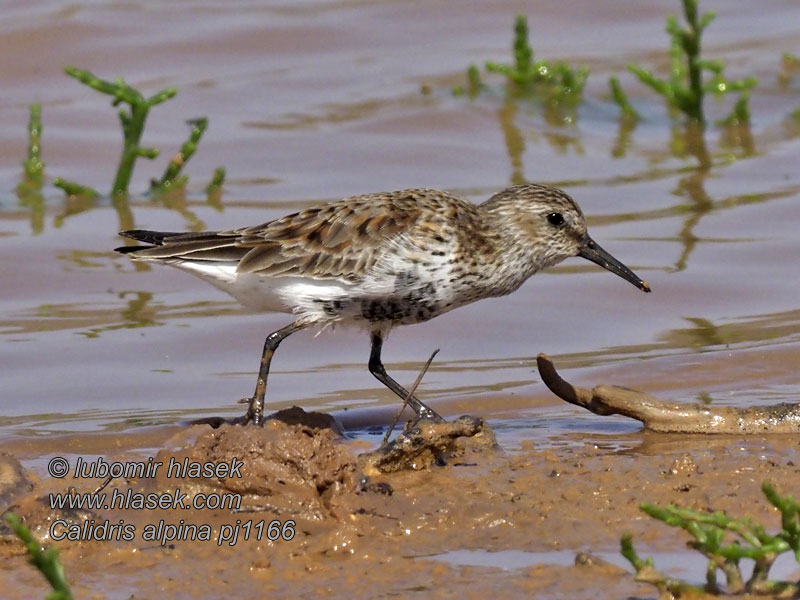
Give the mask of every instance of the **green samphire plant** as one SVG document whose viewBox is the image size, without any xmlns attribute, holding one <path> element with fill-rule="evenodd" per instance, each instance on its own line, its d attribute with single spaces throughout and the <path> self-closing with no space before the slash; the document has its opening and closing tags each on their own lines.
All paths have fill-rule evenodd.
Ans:
<svg viewBox="0 0 800 600">
<path fill-rule="evenodd" d="M 19 539 L 24 543 L 28 553 L 28 561 L 41 573 L 53 589 L 45 596 L 46 600 L 72 600 L 73 597 L 65 576 L 63 567 L 58 558 L 58 552 L 55 548 L 43 549 L 40 543 L 36 541 L 30 531 L 14 513 L 6 513 L 5 517 L 6 521 Z"/>
<path fill-rule="evenodd" d="M 724 124 L 748 123 L 750 118 L 748 103 L 749 91 L 759 82 L 754 76 L 738 80 L 728 80 L 724 74 L 724 65 L 723 61 L 704 59 L 701 54 L 703 32 L 715 17 L 715 13 L 708 12 L 699 17 L 698 10 L 698 0 L 682 0 L 686 27 L 682 26 L 674 15 L 668 18 L 666 28 L 671 38 L 670 58 L 671 56 L 670 78 L 662 79 L 639 65 L 631 64 L 627 67 L 640 81 L 665 98 L 669 106 L 683 114 L 687 118 L 705 126 L 704 97 L 709 93 L 719 98 L 730 93 L 739 92 L 739 97 L 729 115 L 719 123 Z M 625 108 L 612 91 L 612 95 L 625 112 Z"/>
<path fill-rule="evenodd" d="M 800 581 L 778 581 L 769 578 L 769 573 L 779 555 L 790 551 L 800 564 L 800 503 L 790 495 L 781 496 L 770 483 L 764 482 L 762 489 L 767 499 L 781 513 L 781 530 L 770 534 L 763 525 L 748 518 L 732 517 L 721 511 L 711 512 L 700 512 L 671 505 L 664 508 L 644 502 L 640 507 L 643 512 L 671 526 L 682 528 L 693 537 L 686 545 L 701 553 L 707 560 L 705 586 L 694 585 L 668 576 L 656 569 L 652 559 L 641 559 L 635 551 L 630 533 L 623 535 L 621 541 L 621 553 L 632 565 L 636 572 L 635 580 L 655 585 L 664 597 L 683 598 L 706 594 L 719 595 L 726 594 L 733 595 L 746 593 L 777 598 L 796 598 L 800 593 Z M 751 559 L 754 563 L 752 574 L 745 579 L 741 567 L 742 559 Z M 720 571 L 725 575 L 726 583 L 724 589 L 717 580 Z"/>
<path fill-rule="evenodd" d="M 589 71 L 586 67 L 573 67 L 564 62 L 553 62 L 542 60 L 535 60 L 533 49 L 530 44 L 527 17 L 519 14 L 515 20 L 512 46 L 513 62 L 509 64 L 486 61 L 484 66 L 487 72 L 494 73 L 504 76 L 506 81 L 506 90 L 514 96 L 537 98 L 555 102 L 579 102 L 582 98 L 582 93 Z M 479 68 L 473 64 L 467 68 L 467 88 L 458 86 L 453 89 L 454 94 L 467 94 L 473 98 L 488 86 L 482 81 Z"/>
<path fill-rule="evenodd" d="M 117 78 L 112 82 L 101 79 L 88 71 L 69 66 L 64 69 L 67 74 L 89 87 L 112 97 L 112 106 L 122 106 L 118 112 L 123 135 L 123 146 L 110 194 L 112 198 L 127 195 L 136 161 L 140 158 L 155 159 L 160 153 L 157 148 L 142 146 L 140 142 L 149 112 L 151 108 L 172 98 L 177 94 L 177 89 L 172 87 L 164 89 L 149 97 L 145 97 L 141 92 L 128 84 L 121 78 Z M 208 125 L 207 119 L 201 118 L 188 121 L 191 129 L 188 140 L 183 144 L 178 152 L 169 162 L 161 178 L 151 181 L 151 191 L 163 191 L 172 187 L 185 185 L 187 178 L 181 173 L 186 163 L 194 153 Z M 69 195 L 82 195 L 97 196 L 97 192 L 91 188 L 77 183 L 58 178 L 52 182 Z M 224 170 L 218 167 L 211 182 L 217 188 L 221 185 L 224 175 Z"/>
</svg>

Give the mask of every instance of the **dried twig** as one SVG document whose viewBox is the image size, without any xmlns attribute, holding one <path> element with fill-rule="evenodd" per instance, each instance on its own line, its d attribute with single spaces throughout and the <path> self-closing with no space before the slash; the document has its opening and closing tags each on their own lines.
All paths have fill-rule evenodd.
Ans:
<svg viewBox="0 0 800 600">
<path fill-rule="evenodd" d="M 382 445 L 387 444 L 388 440 L 398 421 L 403 411 L 408 404 L 409 400 L 413 395 L 418 387 L 436 355 L 439 351 L 439 349 L 434 350 L 415 380 L 406 397 L 401 407 L 396 414 L 382 441 Z"/>
</svg>

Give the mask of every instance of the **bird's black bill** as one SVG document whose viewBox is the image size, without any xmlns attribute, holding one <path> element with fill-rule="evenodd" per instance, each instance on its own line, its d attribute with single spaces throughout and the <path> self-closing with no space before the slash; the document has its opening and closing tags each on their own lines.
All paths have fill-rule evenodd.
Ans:
<svg viewBox="0 0 800 600">
<path fill-rule="evenodd" d="M 599 265 L 604 268 L 628 281 L 640 289 L 646 292 L 652 291 L 647 283 L 641 279 L 627 267 L 602 248 L 587 235 L 586 235 L 579 250 L 578 255 Z"/>
</svg>

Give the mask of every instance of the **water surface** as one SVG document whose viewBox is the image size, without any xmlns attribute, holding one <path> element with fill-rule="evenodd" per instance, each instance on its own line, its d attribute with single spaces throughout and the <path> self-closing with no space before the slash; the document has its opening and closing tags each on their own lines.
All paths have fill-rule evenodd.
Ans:
<svg viewBox="0 0 800 600">
<path fill-rule="evenodd" d="M 664 19 L 678 2 L 583 2 L 578 9 L 538 4 L 529 24 L 537 56 L 591 66 L 586 99 L 570 124 L 548 122 L 538 107 L 490 93 L 472 100 L 449 93 L 470 62 L 508 60 L 512 17 L 532 7 L 521 2 L 483 3 L 388 2 L 213 3 L 13 3 L 0 23 L 4 101 L 0 107 L 0 245 L 3 261 L 0 307 L 0 361 L 3 377 L 0 438 L 102 430 L 117 431 L 208 415 L 235 416 L 241 409 L 234 399 L 251 394 L 263 336 L 288 322 L 286 315 L 249 315 L 228 297 L 189 275 L 137 264 L 113 252 L 119 228 L 220 229 L 259 223 L 316 203 L 358 193 L 413 187 L 446 188 L 478 202 L 516 181 L 527 180 L 562 185 L 587 213 L 593 237 L 652 284 L 650 296 L 578 258 L 533 278 L 515 294 L 465 307 L 425 325 L 396 329 L 385 346 L 384 360 L 399 381 L 410 384 L 430 350 L 442 349 L 421 387 L 421 394 L 447 414 L 478 413 L 498 421 L 514 440 L 637 427 L 582 414 L 552 398 L 534 373 L 534 356 L 547 351 L 577 384 L 620 383 L 678 400 L 704 398 L 738 405 L 797 399 L 796 365 L 800 346 L 798 157 L 800 127 L 787 116 L 800 104 L 800 76 L 779 85 L 780 53 L 797 50 L 800 9 L 795 2 L 703 2 L 720 13 L 705 38 L 708 55 L 726 60 L 733 78 L 756 73 L 762 81 L 752 98 L 753 128 L 733 134 L 711 127 L 706 136 L 710 167 L 701 171 L 660 101 L 623 71 L 628 62 L 665 67 Z M 68 200 L 48 182 L 57 175 L 108 189 L 120 146 L 117 118 L 104 97 L 62 74 L 69 63 L 109 78 L 120 75 L 149 94 L 174 84 L 179 96 L 153 110 L 143 142 L 172 154 L 187 135 L 185 119 L 206 115 L 211 125 L 187 171 L 191 179 L 186 193 L 155 200 L 145 193 L 149 177 L 160 175 L 165 159 L 140 163 L 127 204 Z M 379 421 L 391 413 L 397 401 L 367 373 L 368 339 L 360 330 L 298 334 L 283 344 L 274 363 L 267 404 L 339 411 L 381 407 Z M 42 103 L 47 184 L 38 199 L 15 194 L 26 146 L 27 106 Z M 646 120 L 624 138 L 614 106 L 605 99 L 608 75 L 618 74 Z M 219 202 L 209 202 L 202 189 L 217 165 L 227 166 L 228 178 Z M 730 104 L 710 102 L 711 119 L 724 115 Z"/>
</svg>

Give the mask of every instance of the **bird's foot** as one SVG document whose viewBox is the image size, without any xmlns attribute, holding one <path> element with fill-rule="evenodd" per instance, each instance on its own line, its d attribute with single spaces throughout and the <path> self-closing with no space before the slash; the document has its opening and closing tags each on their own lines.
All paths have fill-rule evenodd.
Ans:
<svg viewBox="0 0 800 600">
<path fill-rule="evenodd" d="M 416 415 L 413 424 L 414 426 L 421 421 L 428 420 L 437 423 L 447 422 L 444 418 L 425 404 L 417 400 L 416 406 L 411 403 Z"/>
<path fill-rule="evenodd" d="M 436 424 L 446 423 L 448 421 L 436 413 L 431 414 L 419 414 L 407 422 L 404 428 L 405 431 L 424 425 L 425 423 Z"/>
<path fill-rule="evenodd" d="M 252 424 L 260 426 L 263 426 L 263 417 L 264 403 L 263 398 L 258 398 L 254 397 L 242 398 L 237 403 L 244 404 L 249 404 L 248 408 L 245 414 L 238 421 L 243 425 Z"/>
</svg>

